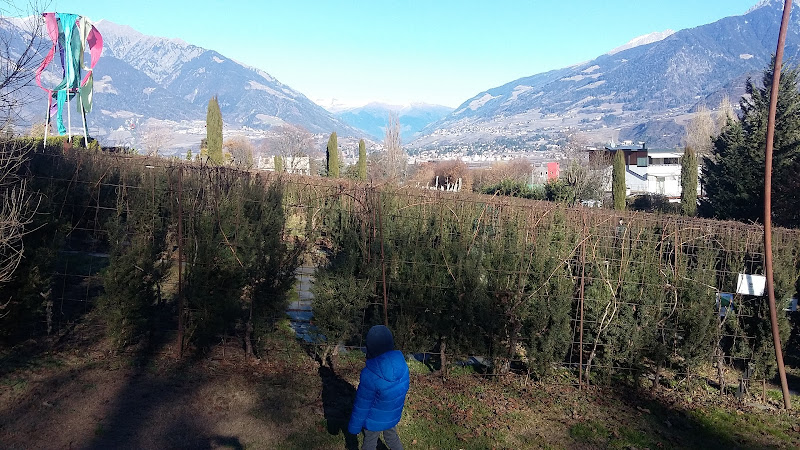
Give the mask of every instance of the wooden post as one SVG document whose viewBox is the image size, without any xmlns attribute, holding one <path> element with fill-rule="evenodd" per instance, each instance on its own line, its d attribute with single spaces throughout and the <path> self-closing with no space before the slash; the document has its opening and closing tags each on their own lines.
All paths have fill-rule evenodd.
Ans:
<svg viewBox="0 0 800 450">
<path fill-rule="evenodd" d="M 587 236 L 587 229 L 585 212 L 583 212 L 583 223 L 584 223 L 581 248 L 581 273 L 579 297 L 580 318 L 579 319 L 579 390 L 582 389 L 583 383 L 583 334 L 584 320 L 585 276 L 585 248 Z"/>
<path fill-rule="evenodd" d="M 182 358 L 183 352 L 184 330 L 184 298 L 182 292 L 182 282 L 183 260 L 182 254 L 183 240 L 183 226 L 182 215 L 183 211 L 182 204 L 182 178 L 183 168 L 180 166 L 178 173 L 178 235 L 177 243 L 178 247 L 178 349 L 177 353 L 179 359 Z"/>
<path fill-rule="evenodd" d="M 383 232 L 382 219 L 382 198 L 379 192 L 378 197 L 378 209 L 379 229 L 381 245 L 381 259 L 382 271 L 383 293 L 384 306 L 383 310 L 384 314 L 384 325 L 388 327 L 388 296 L 386 276 L 386 270 Z"/>
</svg>

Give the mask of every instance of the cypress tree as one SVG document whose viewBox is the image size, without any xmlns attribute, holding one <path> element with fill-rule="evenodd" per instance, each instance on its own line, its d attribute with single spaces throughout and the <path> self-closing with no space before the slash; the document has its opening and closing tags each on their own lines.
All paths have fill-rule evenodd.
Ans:
<svg viewBox="0 0 800 450">
<path fill-rule="evenodd" d="M 275 157 L 274 155 L 274 170 L 279 173 L 284 171 L 283 158 L 280 156 L 276 155 Z"/>
<path fill-rule="evenodd" d="M 365 142 L 362 138 L 359 142 L 359 153 L 357 165 L 357 176 L 359 180 L 366 180 L 367 175 L 366 151 Z"/>
<path fill-rule="evenodd" d="M 697 156 L 692 146 L 687 146 L 681 160 L 681 205 L 683 214 L 687 216 L 695 216 L 697 209 L 697 187 L 698 183 Z"/>
<path fill-rule="evenodd" d="M 614 209 L 617 210 L 625 210 L 626 204 L 625 164 L 624 157 L 624 153 L 621 149 L 615 152 L 613 161 L 612 182 L 612 194 Z"/>
<path fill-rule="evenodd" d="M 338 178 L 339 176 L 339 159 L 337 137 L 336 132 L 332 132 L 330 136 L 327 147 L 326 155 L 327 163 L 327 177 Z"/>
<path fill-rule="evenodd" d="M 222 151 L 223 137 L 222 133 L 223 125 L 220 109 L 217 96 L 214 96 L 209 100 L 207 112 L 207 121 L 206 125 L 207 131 L 207 151 L 209 162 L 218 165 L 223 164 L 223 156 Z"/>
</svg>

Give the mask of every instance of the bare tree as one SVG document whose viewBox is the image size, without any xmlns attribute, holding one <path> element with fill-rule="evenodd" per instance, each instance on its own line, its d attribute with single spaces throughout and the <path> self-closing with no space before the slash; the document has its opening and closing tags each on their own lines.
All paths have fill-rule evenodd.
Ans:
<svg viewBox="0 0 800 450">
<path fill-rule="evenodd" d="M 602 200 L 605 194 L 606 188 L 610 184 L 611 174 L 609 168 L 612 162 L 608 156 L 599 154 L 589 158 L 587 154 L 584 159 L 573 159 L 565 161 L 564 167 L 560 170 L 560 177 L 567 185 L 571 186 L 575 195 L 574 198 L 576 202 L 592 200 Z"/>
<path fill-rule="evenodd" d="M 39 15 L 42 6 L 36 1 L 32 1 L 21 7 L 9 1 L 1 1 L 0 6 L 0 123 L 2 129 L 0 136 L 0 283 L 5 283 L 11 280 L 22 259 L 24 251 L 24 243 L 23 239 L 35 213 L 37 205 L 27 187 L 27 181 L 21 174 L 21 169 L 28 159 L 29 148 L 14 140 L 11 134 L 11 125 L 20 112 L 21 107 L 32 99 L 25 93 L 34 78 L 34 69 L 39 61 L 38 51 L 41 41 L 43 23 Z M 32 16 L 24 19 L 12 19 L 11 16 Z M 0 312 L 7 307 L 9 300 L 4 304 L 0 304 Z"/>
<path fill-rule="evenodd" d="M 141 132 L 140 140 L 144 150 L 148 156 L 158 156 L 158 152 L 166 148 L 172 143 L 173 139 L 172 131 L 166 126 L 162 124 L 154 122 L 148 122 L 148 123 Z"/>
<path fill-rule="evenodd" d="M 433 176 L 429 178 L 428 185 L 435 187 L 437 189 L 460 190 L 464 190 L 468 191 L 472 189 L 472 181 L 470 171 L 466 164 L 460 160 L 450 160 L 446 161 L 440 161 L 433 164 Z"/>
<path fill-rule="evenodd" d="M 710 112 L 705 105 L 698 106 L 692 119 L 687 123 L 686 130 L 686 134 L 684 138 L 684 147 L 690 147 L 694 149 L 699 156 L 711 154 L 712 145 L 712 137 L 715 133 L 716 129 L 716 125 L 712 117 Z"/>
<path fill-rule="evenodd" d="M 230 155 L 231 163 L 236 167 L 242 169 L 251 169 L 254 165 L 253 146 L 250 140 L 245 137 L 236 136 L 226 140 L 223 145 L 223 150 Z"/>
<path fill-rule="evenodd" d="M 24 247 L 23 238 L 27 225 L 31 224 L 35 209 L 27 189 L 27 181 L 19 175 L 21 167 L 27 160 L 27 149 L 23 149 L 8 142 L 3 142 L 0 151 L 0 283 L 8 282 L 22 259 Z"/>
<path fill-rule="evenodd" d="M 611 165 L 611 159 L 603 153 L 597 152 L 590 154 L 586 141 L 581 135 L 568 135 L 567 142 L 563 147 L 565 159 L 561 165 L 559 178 L 573 189 L 575 202 L 591 200 L 602 200 L 611 180 L 611 173 L 609 169 Z"/>
<path fill-rule="evenodd" d="M 522 158 L 516 158 L 507 162 L 495 163 L 491 166 L 501 177 L 501 179 L 512 179 L 516 181 L 528 183 L 533 169 L 533 164 L 528 159 Z"/>
<path fill-rule="evenodd" d="M 283 161 L 285 171 L 291 173 L 305 172 L 309 170 L 309 158 L 313 144 L 313 135 L 301 126 L 291 125 L 282 125 L 274 129 L 274 134 L 262 143 L 260 147 L 262 153 L 271 156 L 280 156 Z"/>
<path fill-rule="evenodd" d="M 514 182 L 527 183 L 531 177 L 533 165 L 529 160 L 522 158 L 518 158 L 510 161 L 493 162 L 490 167 L 479 168 L 471 170 L 472 188 L 478 192 L 489 186 L 495 185 L 505 180 L 513 180 Z"/>
<path fill-rule="evenodd" d="M 42 121 L 31 124 L 28 134 L 29 137 L 38 138 L 44 138 L 44 132 L 46 127 L 46 123 Z"/>
<path fill-rule="evenodd" d="M 387 126 L 385 131 L 384 146 L 386 154 L 386 176 L 392 180 L 396 180 L 403 176 L 407 162 L 407 156 L 401 146 L 401 130 L 398 117 L 395 113 L 390 113 L 389 116 Z"/>
<path fill-rule="evenodd" d="M 0 129 L 7 133 L 12 125 L 19 117 L 22 107 L 34 100 L 34 95 L 29 89 L 35 77 L 35 70 L 42 60 L 42 51 L 47 45 L 44 39 L 44 22 L 40 15 L 45 3 L 33 0 L 23 4 L 6 0 L 0 0 Z"/>
<path fill-rule="evenodd" d="M 720 102 L 716 123 L 715 134 L 718 134 L 719 132 L 727 122 L 729 120 L 735 120 L 737 116 L 736 115 L 733 105 L 728 95 L 725 95 Z"/>
</svg>

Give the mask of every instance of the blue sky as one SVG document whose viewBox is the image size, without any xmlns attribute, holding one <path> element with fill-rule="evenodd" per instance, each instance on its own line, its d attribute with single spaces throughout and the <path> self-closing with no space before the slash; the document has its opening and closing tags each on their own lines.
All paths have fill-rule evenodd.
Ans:
<svg viewBox="0 0 800 450">
<path fill-rule="evenodd" d="M 679 30 L 709 23 L 726 16 L 743 14 L 758 0 L 530 0 L 526 1 L 374 0 L 326 1 L 288 0 L 275 1 L 91 0 L 52 0 L 51 10 L 84 15 L 95 21 L 103 19 L 130 26 L 146 34 L 181 39 L 261 69 L 315 101 L 328 104 L 332 98 L 347 104 L 381 101 L 398 104 L 421 102 L 456 106 L 480 92 L 525 76 L 590 60 L 641 35 L 667 29 Z"/>
</svg>

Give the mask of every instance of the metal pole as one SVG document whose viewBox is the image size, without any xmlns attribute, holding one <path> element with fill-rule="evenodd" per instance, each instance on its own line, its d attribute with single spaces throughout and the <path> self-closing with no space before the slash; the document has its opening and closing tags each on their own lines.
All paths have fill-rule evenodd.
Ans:
<svg viewBox="0 0 800 450">
<path fill-rule="evenodd" d="M 182 254 L 183 232 L 183 224 L 182 217 L 183 213 L 182 202 L 182 178 L 183 168 L 181 165 L 178 172 L 178 237 L 177 241 L 178 249 L 178 359 L 182 358 L 183 349 L 184 327 L 184 298 L 182 292 L 182 282 L 183 260 Z"/>
<path fill-rule="evenodd" d="M 86 114 L 83 105 L 82 99 L 82 95 L 78 92 L 79 103 L 79 107 L 80 107 L 83 126 L 84 138 L 85 138 L 84 143 L 84 147 L 88 149 L 88 130 L 86 120 Z"/>
<path fill-rule="evenodd" d="M 579 324 L 580 328 L 579 333 L 579 389 L 581 389 L 583 385 L 583 338 L 584 316 L 585 283 L 585 248 L 587 236 L 586 216 L 584 212 L 582 212 L 584 225 L 583 230 L 583 241 L 581 245 L 581 269 L 580 292 L 580 315 Z"/>
<path fill-rule="evenodd" d="M 67 99 L 68 121 L 68 142 L 72 143 L 71 124 L 71 113 L 70 92 L 68 88 L 67 91 Z"/>
<path fill-rule="evenodd" d="M 51 91 L 48 91 L 47 109 L 46 118 L 46 122 L 45 126 L 44 135 L 43 150 L 46 150 L 46 146 L 51 116 L 50 110 L 51 108 L 51 99 L 52 95 Z"/>
<path fill-rule="evenodd" d="M 773 70 L 773 77 L 770 95 L 770 102 L 766 138 L 765 163 L 764 208 L 764 238 L 765 266 L 771 325 L 774 346 L 783 395 L 785 409 L 791 409 L 789 393 L 781 346 L 774 289 L 773 270 L 771 202 L 772 163 L 775 127 L 775 122 L 783 55 L 792 0 L 785 0 Z"/>
</svg>

